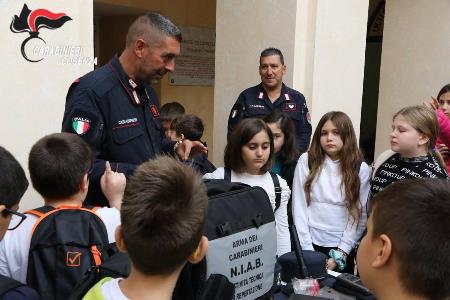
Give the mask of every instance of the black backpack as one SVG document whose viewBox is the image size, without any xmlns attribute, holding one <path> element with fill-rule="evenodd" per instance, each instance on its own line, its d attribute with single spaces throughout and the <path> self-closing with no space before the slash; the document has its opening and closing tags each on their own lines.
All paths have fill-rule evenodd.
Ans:
<svg viewBox="0 0 450 300">
<path fill-rule="evenodd" d="M 102 263 L 97 266 L 92 266 L 74 288 L 68 300 L 81 300 L 88 291 L 98 282 L 105 277 L 120 278 L 127 278 L 131 270 L 131 260 L 127 254 L 118 250 L 115 243 L 108 245 L 106 251 L 107 257 L 102 257 Z"/>
<path fill-rule="evenodd" d="M 273 210 L 274 214 L 279 207 L 280 207 L 281 201 L 281 195 L 282 189 L 281 189 L 278 177 L 275 173 L 269 171 L 269 175 L 270 174 L 274 185 L 275 197 L 275 209 Z M 230 169 L 226 167 L 224 169 L 224 180 L 228 182 L 231 182 L 231 169 Z"/>
<path fill-rule="evenodd" d="M 207 217 L 203 234 L 209 238 L 209 245 L 206 257 L 203 261 L 196 265 L 187 264 L 182 272 L 173 295 L 173 299 L 199 299 L 204 289 L 204 284 L 209 277 L 214 274 L 225 275 L 235 288 L 234 299 L 258 299 L 272 295 L 277 244 L 274 214 L 267 193 L 260 187 L 253 187 L 240 183 L 234 183 L 221 179 L 205 180 L 209 199 Z"/>
<path fill-rule="evenodd" d="M 94 211 L 98 208 L 90 207 L 63 206 L 55 208 L 50 206 L 45 206 L 25 213 L 39 217 L 34 226 L 30 245 L 27 274 L 27 283 L 39 293 L 43 299 L 67 299 L 76 284 L 81 280 L 88 269 L 101 264 L 102 258 L 107 256 L 106 250 L 109 244 L 106 227 L 101 219 Z"/>
</svg>

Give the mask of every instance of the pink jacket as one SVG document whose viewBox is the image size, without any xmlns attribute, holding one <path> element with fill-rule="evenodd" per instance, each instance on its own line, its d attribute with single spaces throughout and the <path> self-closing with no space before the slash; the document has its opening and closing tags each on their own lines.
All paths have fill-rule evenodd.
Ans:
<svg viewBox="0 0 450 300">
<path fill-rule="evenodd" d="M 450 119 L 446 116 L 442 110 L 439 109 L 436 111 L 440 129 L 440 132 L 435 145 L 444 144 L 450 149 Z M 450 172 L 450 156 L 447 156 L 445 159 L 446 166 L 448 171 Z"/>
</svg>

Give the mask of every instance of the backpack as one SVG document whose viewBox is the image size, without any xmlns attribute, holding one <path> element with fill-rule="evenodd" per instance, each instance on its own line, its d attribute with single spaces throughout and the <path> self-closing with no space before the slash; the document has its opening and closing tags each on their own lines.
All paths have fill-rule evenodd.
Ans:
<svg viewBox="0 0 450 300">
<path fill-rule="evenodd" d="M 274 185 L 275 197 L 275 209 L 273 210 L 274 214 L 276 211 L 280 206 L 282 189 L 281 189 L 278 177 L 275 173 L 268 171 L 271 176 Z M 224 167 L 224 180 L 228 182 L 231 182 L 231 169 L 226 167 Z"/>
<path fill-rule="evenodd" d="M 118 250 L 116 244 L 114 243 L 108 245 L 105 252 L 107 256 L 102 256 L 102 263 L 99 265 L 95 265 L 89 268 L 83 277 L 73 289 L 71 294 L 68 300 L 81 300 L 94 285 L 101 280 L 108 277 L 113 278 L 127 278 L 131 271 L 131 261 L 127 253 L 121 252 Z"/>
<path fill-rule="evenodd" d="M 205 180 L 209 199 L 207 217 L 204 233 L 209 239 L 209 247 L 205 258 L 198 268 L 203 268 L 201 277 L 202 281 L 214 274 L 223 274 L 235 287 L 234 299 L 260 299 L 271 295 L 274 282 L 274 272 L 276 260 L 276 252 L 277 244 L 274 213 L 266 192 L 260 187 L 253 187 L 240 183 L 233 183 L 226 180 L 216 179 L 218 180 Z"/>
<path fill-rule="evenodd" d="M 89 268 L 100 265 L 102 258 L 107 256 L 106 250 L 109 244 L 106 227 L 100 217 L 95 213 L 96 207 L 61 206 L 56 208 L 49 206 L 45 206 L 25 212 L 39 217 L 33 228 L 29 253 L 27 276 L 27 283 L 39 293 L 43 299 L 66 299 L 71 293 L 74 286 L 78 283 Z"/>
</svg>

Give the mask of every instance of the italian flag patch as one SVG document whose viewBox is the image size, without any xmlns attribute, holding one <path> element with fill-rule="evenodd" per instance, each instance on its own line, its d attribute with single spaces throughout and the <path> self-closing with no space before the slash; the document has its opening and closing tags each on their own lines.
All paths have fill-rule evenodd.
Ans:
<svg viewBox="0 0 450 300">
<path fill-rule="evenodd" d="M 90 123 L 91 123 L 89 119 L 78 117 L 76 117 L 72 119 L 72 127 L 75 133 L 79 134 L 77 135 L 82 135 L 86 133 L 89 129 L 90 127 Z"/>
</svg>

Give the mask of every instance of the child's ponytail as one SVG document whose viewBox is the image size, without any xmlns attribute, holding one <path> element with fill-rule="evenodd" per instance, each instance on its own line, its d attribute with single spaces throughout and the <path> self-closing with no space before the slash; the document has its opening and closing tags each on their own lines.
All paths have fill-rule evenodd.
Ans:
<svg viewBox="0 0 450 300">
<path fill-rule="evenodd" d="M 446 170 L 446 165 L 444 160 L 442 156 L 438 150 L 437 150 L 435 146 L 430 152 L 429 152 L 436 161 L 441 168 L 442 170 Z"/>
</svg>

